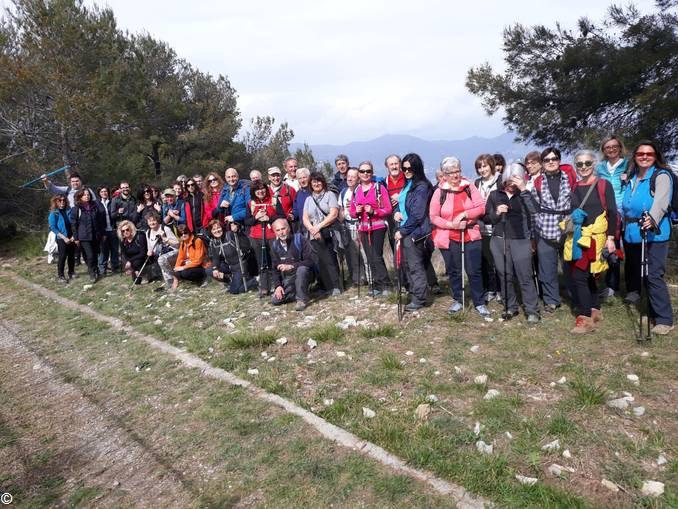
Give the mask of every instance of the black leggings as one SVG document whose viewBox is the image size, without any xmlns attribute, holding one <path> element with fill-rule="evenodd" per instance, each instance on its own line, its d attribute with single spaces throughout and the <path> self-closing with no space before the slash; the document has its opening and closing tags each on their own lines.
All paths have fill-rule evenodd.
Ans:
<svg viewBox="0 0 678 509">
<path fill-rule="evenodd" d="M 67 243 L 61 239 L 57 239 L 58 253 L 58 257 L 57 268 L 59 277 L 64 277 L 64 270 L 67 260 L 68 262 L 68 272 L 69 276 L 74 273 L 75 255 L 75 243 Z"/>
<path fill-rule="evenodd" d="M 180 279 L 187 280 L 195 282 L 201 282 L 205 279 L 206 275 L 205 269 L 202 267 L 193 267 L 191 268 L 187 268 L 180 271 L 174 271 L 174 276 Z"/>
<path fill-rule="evenodd" d="M 391 284 L 384 260 L 383 255 L 384 237 L 385 239 L 386 229 L 377 229 L 370 232 L 360 232 L 361 243 L 366 255 L 370 269 L 372 273 L 373 285 L 376 290 L 381 291 L 388 288 Z"/>
<path fill-rule="evenodd" d="M 98 242 L 94 241 L 88 241 L 80 240 L 80 247 L 85 258 L 87 264 L 89 275 L 92 276 L 98 274 Z"/>
<path fill-rule="evenodd" d="M 572 295 L 575 312 L 579 315 L 591 317 L 591 308 L 600 309 L 600 304 L 596 278 L 594 274 L 587 270 L 585 271 L 571 265 Z"/>
</svg>

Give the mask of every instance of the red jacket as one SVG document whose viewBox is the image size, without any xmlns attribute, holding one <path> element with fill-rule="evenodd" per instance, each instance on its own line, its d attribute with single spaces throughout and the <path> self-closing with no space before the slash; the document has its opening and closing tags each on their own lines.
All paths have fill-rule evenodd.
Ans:
<svg viewBox="0 0 678 509">
<path fill-rule="evenodd" d="M 202 226 L 207 228 L 207 224 L 213 219 L 212 214 L 214 210 L 218 208 L 219 204 L 219 198 L 221 193 L 221 189 L 219 189 L 215 192 L 212 192 L 207 195 L 203 197 L 203 203 Z"/>
<path fill-rule="evenodd" d="M 272 203 L 276 210 L 278 217 L 288 218 L 292 210 L 296 195 L 296 190 L 287 184 L 282 183 L 278 191 L 277 197 L 271 186 L 269 186 L 270 193 L 273 197 L 273 201 Z"/>
<path fill-rule="evenodd" d="M 272 202 L 272 196 L 270 198 L 262 202 L 255 201 L 251 200 L 248 204 L 249 210 L 252 218 L 256 218 L 256 213 L 264 207 L 266 211 L 266 215 L 268 215 L 269 220 L 266 224 L 255 220 L 255 224 L 250 229 L 249 236 L 254 239 L 263 239 L 262 229 L 265 229 L 265 237 L 267 240 L 271 240 L 275 238 L 275 234 L 271 225 L 273 221 L 278 217 Z"/>
</svg>

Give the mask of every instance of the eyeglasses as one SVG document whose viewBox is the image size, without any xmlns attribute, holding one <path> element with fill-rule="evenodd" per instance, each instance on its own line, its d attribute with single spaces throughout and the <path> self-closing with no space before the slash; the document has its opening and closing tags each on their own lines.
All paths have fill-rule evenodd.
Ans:
<svg viewBox="0 0 678 509">
<path fill-rule="evenodd" d="M 412 172 L 414 171 L 412 167 L 403 167 L 402 170 L 404 172 Z"/>
<path fill-rule="evenodd" d="M 545 163 L 556 162 L 560 160 L 560 158 L 554 156 L 552 157 L 547 157 L 542 159 L 543 162 Z"/>
<path fill-rule="evenodd" d="M 192 183 L 187 183 L 187 187 L 193 187 L 197 184 L 190 182 Z"/>
<path fill-rule="evenodd" d="M 587 160 L 585 161 L 579 161 L 575 163 L 575 166 L 579 169 L 581 169 L 585 167 L 588 168 L 593 166 L 593 161 L 591 160 Z"/>
<path fill-rule="evenodd" d="M 604 147 L 603 148 L 604 151 L 613 150 L 617 150 L 621 148 L 621 146 L 617 144 L 613 145 L 608 145 Z"/>
<path fill-rule="evenodd" d="M 208 177 L 207 182 L 212 183 L 212 182 L 216 182 L 216 179 L 214 178 L 209 178 Z"/>
<path fill-rule="evenodd" d="M 637 157 L 655 157 L 657 153 L 653 152 L 636 152 L 635 155 Z"/>
<path fill-rule="evenodd" d="M 365 174 L 369 174 L 373 173 L 373 170 L 358 170 L 358 173 Z"/>
</svg>

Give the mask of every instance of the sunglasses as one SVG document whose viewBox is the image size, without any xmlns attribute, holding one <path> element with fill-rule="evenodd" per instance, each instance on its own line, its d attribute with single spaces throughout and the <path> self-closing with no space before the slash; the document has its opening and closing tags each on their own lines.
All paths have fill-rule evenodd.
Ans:
<svg viewBox="0 0 678 509">
<path fill-rule="evenodd" d="M 373 173 L 373 170 L 358 170 L 358 173 L 363 174 L 369 174 Z"/>
<path fill-rule="evenodd" d="M 635 155 L 637 157 L 655 157 L 657 153 L 653 152 L 636 152 Z"/>
<path fill-rule="evenodd" d="M 211 178 L 207 179 L 207 182 L 212 183 L 212 182 L 216 182 L 216 179 L 214 178 Z"/>
<path fill-rule="evenodd" d="M 555 157 L 547 157 L 542 160 L 545 163 L 556 162 L 560 160 L 560 158 L 553 156 Z"/>
<path fill-rule="evenodd" d="M 121 231 L 122 232 L 131 232 L 131 229 L 127 227 L 126 228 L 122 228 Z"/>
<path fill-rule="evenodd" d="M 585 167 L 588 168 L 593 166 L 593 161 L 591 160 L 588 160 L 584 161 L 579 161 L 575 163 L 576 168 L 581 169 Z"/>
<path fill-rule="evenodd" d="M 190 182 L 192 183 L 187 183 L 187 187 L 193 187 L 197 184 Z"/>
</svg>

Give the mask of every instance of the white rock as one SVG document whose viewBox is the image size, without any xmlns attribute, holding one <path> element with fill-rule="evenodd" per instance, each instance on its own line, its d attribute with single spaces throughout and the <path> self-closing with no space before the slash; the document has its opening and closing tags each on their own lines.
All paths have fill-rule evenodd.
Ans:
<svg viewBox="0 0 678 509">
<path fill-rule="evenodd" d="M 649 352 L 645 351 L 644 351 L 639 355 L 642 357 L 649 357 Z"/>
<path fill-rule="evenodd" d="M 626 378 L 632 383 L 637 386 L 640 385 L 639 377 L 637 375 L 633 374 L 627 374 Z"/>
<path fill-rule="evenodd" d="M 420 358 L 419 361 L 419 363 L 423 364 L 427 363 L 427 359 L 423 358 Z"/>
<path fill-rule="evenodd" d="M 336 356 L 341 358 L 346 357 L 346 353 L 342 351 L 336 351 Z"/>
<path fill-rule="evenodd" d="M 563 476 L 566 472 L 573 473 L 574 471 L 575 470 L 569 467 L 559 465 L 554 463 L 554 464 L 550 465 L 548 469 L 549 473 L 553 475 L 558 477 Z"/>
<path fill-rule="evenodd" d="M 480 348 L 480 346 L 478 345 L 473 345 L 470 349 L 471 352 L 475 353 L 479 352 Z"/>
<path fill-rule="evenodd" d="M 270 363 L 275 361 L 276 359 L 276 357 L 274 356 L 267 358 L 267 362 L 269 362 Z"/>
<path fill-rule="evenodd" d="M 171 306 L 170 302 L 166 302 L 165 305 L 166 308 L 171 308 Z"/>
<path fill-rule="evenodd" d="M 442 373 L 438 370 L 436 370 L 435 372 L 434 370 L 434 375 L 438 376 L 439 375 Z"/>
<path fill-rule="evenodd" d="M 257 375 L 259 374 L 259 370 L 256 368 L 251 368 L 247 370 L 247 373 L 250 375 Z"/>
<path fill-rule="evenodd" d="M 330 398 L 323 400 L 323 404 L 326 406 L 331 406 L 334 402 L 334 400 Z"/>
<path fill-rule="evenodd" d="M 460 367 L 456 366 L 454 366 L 454 370 L 456 374 L 460 374 L 462 373 L 462 369 Z"/>
<path fill-rule="evenodd" d="M 476 420 L 474 427 L 474 434 L 477 436 L 479 436 L 481 431 L 481 424 L 477 421 Z"/>
<path fill-rule="evenodd" d="M 562 385 L 566 383 L 567 383 L 567 378 L 564 376 L 557 381 L 557 384 Z"/>
<path fill-rule="evenodd" d="M 660 453 L 656 461 L 657 466 L 661 466 L 667 463 L 667 460 L 664 454 L 662 453 Z"/>
<path fill-rule="evenodd" d="M 519 474 L 516 474 L 515 477 L 520 483 L 526 485 L 531 486 L 535 485 L 538 481 L 538 479 L 536 478 L 523 476 Z"/>
<path fill-rule="evenodd" d="M 572 456 L 571 452 L 567 449 L 565 449 L 562 454 L 563 457 L 567 459 L 570 459 Z"/>
<path fill-rule="evenodd" d="M 268 358 L 268 353 L 266 351 L 262 351 L 260 354 L 261 357 L 265 359 Z"/>
<path fill-rule="evenodd" d="M 85 291 L 89 290 L 94 287 L 93 286 L 92 284 L 87 284 L 83 285 L 83 291 Z"/>
<path fill-rule="evenodd" d="M 426 397 L 426 400 L 431 403 L 435 403 L 439 401 L 439 399 L 436 395 L 432 394 L 431 394 Z"/>
<path fill-rule="evenodd" d="M 501 393 L 497 390 L 495 389 L 492 389 L 488 390 L 483 399 L 488 400 L 490 400 L 499 396 L 500 394 Z"/>
<path fill-rule="evenodd" d="M 601 481 L 601 485 L 605 487 L 607 489 L 615 493 L 619 491 L 619 487 L 614 483 L 606 479 L 602 479 Z"/>
<path fill-rule="evenodd" d="M 627 401 L 632 402 L 634 401 L 634 397 L 633 397 L 632 393 L 626 391 L 622 391 L 622 395 L 624 399 L 627 399 Z"/>
<path fill-rule="evenodd" d="M 162 325 L 162 323 L 163 323 L 161 319 L 157 319 L 153 322 L 155 326 L 156 325 Z"/>
<path fill-rule="evenodd" d="M 264 317 L 270 316 L 270 312 L 264 311 L 262 311 L 261 314 L 261 316 L 266 316 Z"/>
<path fill-rule="evenodd" d="M 406 351 L 405 354 L 407 356 L 413 356 L 414 354 L 414 352 L 410 351 Z"/>
<path fill-rule="evenodd" d="M 644 481 L 641 489 L 641 493 L 645 496 L 650 496 L 657 497 L 661 496 L 664 492 L 664 483 L 656 481 Z"/>
<path fill-rule="evenodd" d="M 281 346 L 286 344 L 288 343 L 288 339 L 286 337 L 283 337 L 276 339 L 276 343 Z"/>
<path fill-rule="evenodd" d="M 556 387 L 557 384 L 554 382 L 550 382 L 549 386 L 553 388 Z"/>
<path fill-rule="evenodd" d="M 307 346 L 311 349 L 313 349 L 317 347 L 317 342 L 313 339 L 309 339 L 307 342 Z"/>
<path fill-rule="evenodd" d="M 634 407 L 632 411 L 633 411 L 634 416 L 639 417 L 643 416 L 645 413 L 645 407 L 643 406 L 636 406 L 638 407 Z"/>
<path fill-rule="evenodd" d="M 493 453 L 493 445 L 491 444 L 486 444 L 484 441 L 480 440 L 476 442 L 476 449 L 480 452 L 484 454 L 488 454 L 488 455 Z"/>
<path fill-rule="evenodd" d="M 513 439 L 513 435 L 509 432 L 507 431 L 506 430 L 505 435 L 507 438 L 507 439 L 511 440 Z"/>
<path fill-rule="evenodd" d="M 628 408 L 629 404 L 629 402 L 624 398 L 617 398 L 619 399 L 615 399 L 607 401 L 607 406 L 614 408 L 623 410 Z"/>
<path fill-rule="evenodd" d="M 488 378 L 486 374 L 480 374 L 482 375 L 477 375 L 474 379 L 474 383 L 479 385 L 483 385 L 486 384 Z"/>
<path fill-rule="evenodd" d="M 367 407 L 362 407 L 363 416 L 366 418 L 373 418 L 377 415 L 376 414 L 374 411 Z"/>
<path fill-rule="evenodd" d="M 547 451 L 556 451 L 560 449 L 560 444 L 559 439 L 557 439 L 553 441 L 542 446 L 542 450 Z"/>
<path fill-rule="evenodd" d="M 431 412 L 431 406 L 428 404 L 420 404 L 416 409 L 414 415 L 416 419 L 421 420 L 427 420 Z"/>
<path fill-rule="evenodd" d="M 214 353 L 214 349 L 213 347 L 209 347 L 208 350 L 209 353 Z"/>
</svg>

